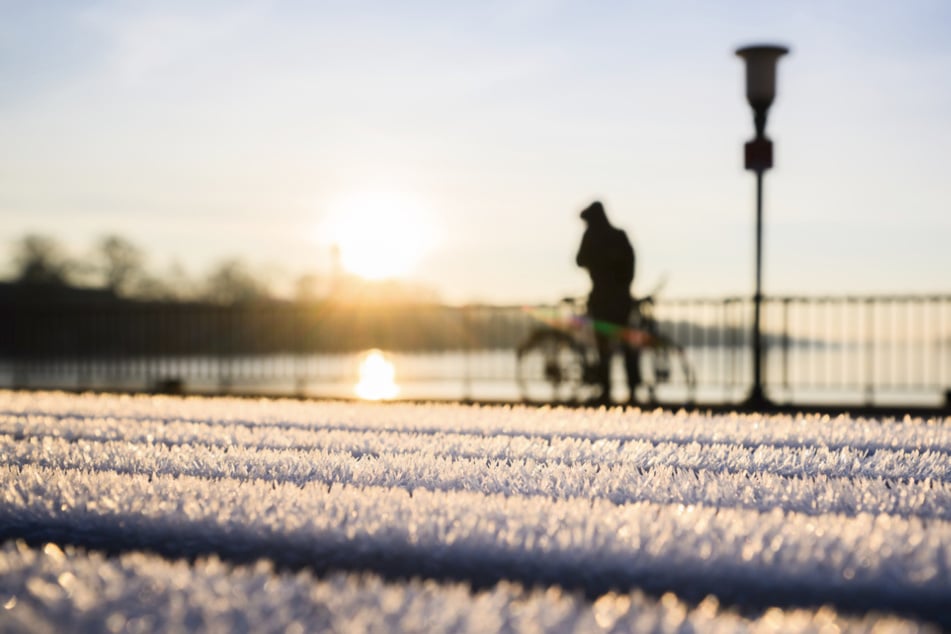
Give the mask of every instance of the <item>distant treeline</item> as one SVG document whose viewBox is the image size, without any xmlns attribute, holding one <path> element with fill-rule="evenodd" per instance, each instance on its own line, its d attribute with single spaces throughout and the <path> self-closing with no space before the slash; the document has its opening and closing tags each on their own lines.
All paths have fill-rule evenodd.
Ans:
<svg viewBox="0 0 951 634">
<path fill-rule="evenodd" d="M 14 251 L 14 278 L 0 285 L 0 355 L 7 357 L 105 357 L 343 353 L 375 348 L 397 351 L 433 351 L 516 348 L 540 322 L 520 308 L 489 306 L 447 306 L 399 282 L 373 283 L 343 276 L 329 294 L 317 294 L 304 276 L 294 299 L 279 299 L 237 259 L 222 263 L 200 284 L 189 281 L 181 274 L 159 279 L 145 271 L 141 250 L 119 236 L 107 236 L 100 241 L 92 256 L 81 262 L 67 258 L 56 242 L 46 237 L 33 235 L 19 241 Z M 749 328 L 729 325 L 702 325 L 682 320 L 660 323 L 660 330 L 686 346 L 748 346 Z M 781 343 L 778 337 L 766 336 L 770 343 Z"/>
<path fill-rule="evenodd" d="M 77 295 L 68 289 L 82 289 L 87 297 L 94 292 L 125 299 L 156 302 L 186 302 L 228 305 L 269 300 L 279 298 L 307 302 L 334 296 L 338 299 L 367 298 L 383 302 L 418 300 L 436 302 L 438 298 L 434 291 L 401 280 L 367 281 L 349 275 L 338 269 L 324 273 L 307 272 L 285 280 L 275 279 L 276 274 L 267 267 L 255 267 L 238 257 L 227 258 L 214 265 L 203 276 L 195 277 L 175 262 L 162 272 L 151 270 L 146 252 L 129 240 L 119 235 L 107 235 L 100 238 L 85 253 L 78 256 L 70 252 L 54 237 L 30 233 L 13 242 L 9 260 L 9 283 L 31 289 L 30 293 L 63 298 Z"/>
<path fill-rule="evenodd" d="M 333 300 L 298 302 L 271 299 L 225 305 L 199 302 L 161 302 L 122 299 L 103 291 L 76 290 L 62 294 L 39 293 L 25 285 L 0 284 L 0 357 L 31 358 L 110 357 L 342 353 L 378 348 L 394 351 L 428 352 L 473 349 L 514 349 L 541 323 L 521 308 L 489 306 L 451 306 L 429 303 L 356 303 Z M 738 327 L 702 326 L 682 321 L 661 323 L 660 329 L 685 346 L 749 346 L 749 333 Z M 772 345 L 781 343 L 777 337 L 768 337 Z"/>
<path fill-rule="evenodd" d="M 13 244 L 10 281 L 0 283 L 0 354 L 7 356 L 76 356 L 195 355 L 345 352 L 375 347 L 397 350 L 440 350 L 512 347 L 533 323 L 520 310 L 494 310 L 440 306 L 433 292 L 399 281 L 368 282 L 337 271 L 332 277 L 306 273 L 296 281 L 290 298 L 277 298 L 265 278 L 237 257 L 220 263 L 203 279 L 193 280 L 178 266 L 163 275 L 155 275 L 145 267 L 147 258 L 142 250 L 120 235 L 103 236 L 83 258 L 72 257 L 59 242 L 47 235 L 26 235 Z"/>
<path fill-rule="evenodd" d="M 0 356 L 19 357 L 233 355 L 352 352 L 369 348 L 410 351 L 432 351 L 515 347 L 536 322 L 520 310 L 485 307 L 457 307 L 434 304 L 354 304 L 328 300 L 308 302 L 265 300 L 227 305 L 193 302 L 157 302 L 125 300 L 99 294 L 81 299 L 76 293 L 67 298 L 33 298 L 27 301 L 9 301 L 18 294 L 7 285 L 0 288 Z"/>
</svg>

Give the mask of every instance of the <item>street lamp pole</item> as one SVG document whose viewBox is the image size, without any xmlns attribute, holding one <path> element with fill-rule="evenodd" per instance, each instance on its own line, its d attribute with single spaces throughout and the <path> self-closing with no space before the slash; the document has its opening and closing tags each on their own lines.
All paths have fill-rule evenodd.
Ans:
<svg viewBox="0 0 951 634">
<path fill-rule="evenodd" d="M 755 281 L 752 348 L 753 352 L 753 367 L 752 388 L 747 400 L 749 405 L 754 406 L 764 405 L 768 403 L 763 386 L 762 363 L 764 357 L 761 333 L 762 276 L 762 219 L 763 179 L 764 169 L 756 169 L 755 173 L 756 179 L 756 223 L 755 246 Z"/>
<path fill-rule="evenodd" d="M 757 45 L 740 48 L 735 53 L 746 62 L 746 93 L 747 99 L 754 112 L 755 138 L 745 144 L 745 168 L 754 172 L 756 177 L 755 290 L 753 298 L 754 308 L 752 342 L 753 385 L 745 404 L 752 407 L 760 407 L 770 404 L 765 394 L 762 368 L 765 355 L 761 333 L 762 283 L 762 226 L 763 180 L 764 172 L 772 167 L 772 143 L 765 134 L 768 111 L 775 97 L 776 89 L 776 66 L 779 58 L 789 52 L 787 48 L 774 45 Z"/>
</svg>

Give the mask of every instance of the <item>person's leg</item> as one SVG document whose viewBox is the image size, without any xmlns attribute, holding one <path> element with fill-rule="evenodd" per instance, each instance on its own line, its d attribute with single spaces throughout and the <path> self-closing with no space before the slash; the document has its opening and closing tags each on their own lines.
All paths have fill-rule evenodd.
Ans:
<svg viewBox="0 0 951 634">
<path fill-rule="evenodd" d="M 629 393 L 629 402 L 636 402 L 637 398 L 636 393 L 636 389 L 641 382 L 640 363 L 640 349 L 632 346 L 624 346 L 624 359 L 625 371 Z"/>
<path fill-rule="evenodd" d="M 601 392 L 599 399 L 604 403 L 611 403 L 611 364 L 613 348 L 613 343 L 610 336 L 600 333 L 596 333 L 595 337 L 598 351 L 598 381 L 601 387 Z"/>
</svg>

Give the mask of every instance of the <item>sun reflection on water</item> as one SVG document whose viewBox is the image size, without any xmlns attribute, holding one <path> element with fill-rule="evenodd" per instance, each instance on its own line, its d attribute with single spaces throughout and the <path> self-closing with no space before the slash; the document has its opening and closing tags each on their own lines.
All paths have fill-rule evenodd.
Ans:
<svg viewBox="0 0 951 634">
<path fill-rule="evenodd" d="M 370 400 L 383 400 L 395 398 L 401 390 L 395 382 L 395 370 L 392 362 L 388 361 L 380 350 L 369 350 L 359 366 L 359 380 L 354 389 L 355 394 L 361 399 Z"/>
</svg>

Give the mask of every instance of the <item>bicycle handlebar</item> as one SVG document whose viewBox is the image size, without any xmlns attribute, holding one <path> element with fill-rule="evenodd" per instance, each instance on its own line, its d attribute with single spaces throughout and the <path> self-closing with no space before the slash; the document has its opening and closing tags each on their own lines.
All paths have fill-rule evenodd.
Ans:
<svg viewBox="0 0 951 634">
<path fill-rule="evenodd" d="M 631 301 L 634 306 L 640 306 L 646 304 L 652 304 L 656 301 L 653 293 L 640 297 L 632 296 Z M 565 296 L 560 299 L 558 303 L 563 304 L 580 305 L 586 303 L 587 298 L 583 296 Z"/>
</svg>

